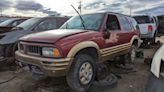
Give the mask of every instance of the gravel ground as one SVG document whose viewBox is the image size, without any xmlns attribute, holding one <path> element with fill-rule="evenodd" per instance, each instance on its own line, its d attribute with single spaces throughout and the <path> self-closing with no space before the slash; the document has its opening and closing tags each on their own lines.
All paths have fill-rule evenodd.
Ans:
<svg viewBox="0 0 164 92">
<path fill-rule="evenodd" d="M 0 67 L 0 82 L 4 81 L 13 77 L 14 76 L 15 76 L 14 79 L 6 83 L 0 84 L 0 92 L 72 92 L 70 88 L 68 87 L 66 81 L 65 83 L 65 78 L 47 78 L 43 80 L 37 81 L 32 79 L 30 73 L 26 71 L 22 71 L 21 73 L 15 74 L 15 72 L 10 70 L 13 70 L 11 69 L 6 69 L 2 70 L 1 68 L 3 67 Z M 118 80 L 118 84 L 112 89 L 110 88 L 100 92 L 135 92 L 144 92 L 147 81 L 149 74 L 150 68 L 148 65 L 144 64 L 144 59 L 136 59 L 135 66 L 135 72 L 123 74 L 118 73 L 119 77 L 120 76 L 122 77 Z M 140 49 L 144 51 L 145 57 L 152 57 L 155 50 L 156 49 Z M 89 92 L 98 92 L 96 91 L 92 91 L 95 89 L 90 89 L 91 91 Z"/>
</svg>

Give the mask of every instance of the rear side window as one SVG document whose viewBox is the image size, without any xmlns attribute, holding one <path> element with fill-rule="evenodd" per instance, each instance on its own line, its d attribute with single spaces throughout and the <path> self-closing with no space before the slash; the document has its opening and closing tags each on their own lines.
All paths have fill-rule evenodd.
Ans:
<svg viewBox="0 0 164 92">
<path fill-rule="evenodd" d="M 132 29 L 131 25 L 130 24 L 130 23 L 126 17 L 121 15 L 120 18 L 120 22 L 122 26 L 125 31 L 131 31 Z"/>
<path fill-rule="evenodd" d="M 108 15 L 108 18 L 106 24 L 107 29 L 111 30 L 112 31 L 116 31 L 120 30 L 120 27 L 119 22 L 116 16 L 114 15 Z"/>
<path fill-rule="evenodd" d="M 138 24 L 134 18 L 128 17 L 129 22 L 131 23 L 133 29 L 134 28 L 135 30 L 139 30 L 139 28 Z"/>
<path fill-rule="evenodd" d="M 138 24 L 153 23 L 154 23 L 154 22 L 153 18 L 151 18 L 148 16 L 136 16 L 134 17 Z"/>
</svg>

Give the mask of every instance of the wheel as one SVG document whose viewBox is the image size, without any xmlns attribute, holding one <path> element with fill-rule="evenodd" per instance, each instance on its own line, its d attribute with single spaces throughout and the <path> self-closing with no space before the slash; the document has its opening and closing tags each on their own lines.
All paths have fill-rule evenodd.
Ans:
<svg viewBox="0 0 164 92">
<path fill-rule="evenodd" d="M 73 62 L 69 72 L 68 73 L 66 77 L 68 85 L 76 92 L 83 92 L 89 89 L 89 88 L 93 82 L 93 81 L 95 77 L 95 63 L 93 59 L 93 58 L 88 55 L 84 54 L 80 54 L 76 56 Z"/>
<path fill-rule="evenodd" d="M 110 71 L 106 64 L 107 63 L 102 63 L 104 64 L 99 64 L 95 67 L 97 68 L 96 71 L 96 80 L 99 81 L 104 79 L 109 75 Z"/>
<path fill-rule="evenodd" d="M 102 92 L 103 91 L 104 92 L 113 88 L 117 85 L 118 80 L 116 76 L 113 74 L 108 74 L 110 75 L 106 76 L 106 78 L 102 80 L 98 81 L 94 81 L 93 84 L 90 89 L 89 92 Z"/>
<path fill-rule="evenodd" d="M 134 63 L 134 62 L 136 58 L 136 46 L 134 45 L 132 45 L 130 49 L 129 55 L 128 55 L 130 62 L 130 63 Z"/>
</svg>

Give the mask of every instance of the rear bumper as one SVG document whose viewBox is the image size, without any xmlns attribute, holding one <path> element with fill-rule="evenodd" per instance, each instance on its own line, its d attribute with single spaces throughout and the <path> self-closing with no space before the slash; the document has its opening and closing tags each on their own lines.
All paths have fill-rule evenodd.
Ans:
<svg viewBox="0 0 164 92">
<path fill-rule="evenodd" d="M 72 61 L 72 58 L 68 58 L 56 59 L 45 58 L 33 56 L 27 55 L 22 53 L 18 51 L 16 51 L 15 54 L 16 59 L 21 62 L 28 64 L 35 65 L 41 68 L 41 71 L 47 76 L 55 77 L 64 76 L 66 75 L 69 69 L 71 61 Z"/>
<path fill-rule="evenodd" d="M 141 38 L 147 38 L 152 39 L 154 37 L 153 33 L 149 33 L 147 34 L 141 34 Z"/>
</svg>

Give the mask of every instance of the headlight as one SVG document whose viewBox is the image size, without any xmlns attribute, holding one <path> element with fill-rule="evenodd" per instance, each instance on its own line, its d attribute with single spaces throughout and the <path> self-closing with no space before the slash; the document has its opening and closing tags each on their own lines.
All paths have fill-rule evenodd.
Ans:
<svg viewBox="0 0 164 92">
<path fill-rule="evenodd" d="M 47 47 L 43 47 L 42 50 L 42 55 L 46 57 L 61 57 L 61 55 L 58 49 L 57 48 Z"/>
</svg>

